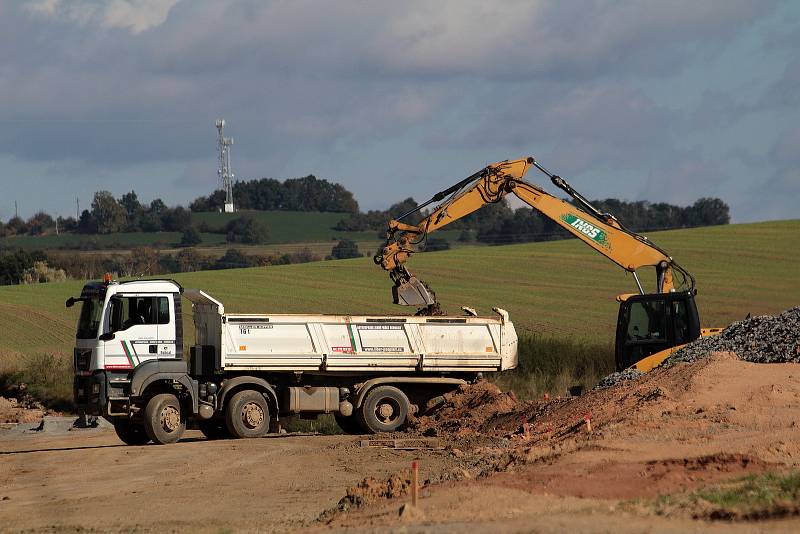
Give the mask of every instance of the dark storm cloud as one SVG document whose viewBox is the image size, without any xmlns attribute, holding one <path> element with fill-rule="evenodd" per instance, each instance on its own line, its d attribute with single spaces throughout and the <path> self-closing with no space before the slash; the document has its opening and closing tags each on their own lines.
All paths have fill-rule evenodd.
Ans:
<svg viewBox="0 0 800 534">
<path fill-rule="evenodd" d="M 768 91 L 744 97 L 688 71 L 720 62 L 719 57 L 749 35 L 760 45 L 741 62 L 760 61 L 761 55 L 790 56 L 798 38 L 788 24 L 772 33 L 757 29 L 791 8 L 775 3 L 732 0 L 713 2 L 416 2 L 404 3 L 120 0 L 112 3 L 87 0 L 47 0 L 0 5 L 0 19 L 8 21 L 0 35 L 1 49 L 14 51 L 0 63 L 0 151 L 20 166 L 72 161 L 113 181 L 115 167 L 127 182 L 137 166 L 163 164 L 173 191 L 140 191 L 141 197 L 164 196 L 183 203 L 210 188 L 199 176 L 206 166 L 213 167 L 214 119 L 224 115 L 236 140 L 234 158 L 238 177 L 283 176 L 314 172 L 335 177 L 354 189 L 364 207 L 376 207 L 398 199 L 383 197 L 387 176 L 376 175 L 391 144 L 406 152 L 390 175 L 422 176 L 418 163 L 424 160 L 432 176 L 500 154 L 507 158 L 534 151 L 556 161 L 565 173 L 601 173 L 586 184 L 598 195 L 693 199 L 698 195 L 690 187 L 679 195 L 665 185 L 671 173 L 688 184 L 694 171 L 712 175 L 702 193 L 724 193 L 731 170 L 715 160 L 720 153 L 751 145 L 743 136 L 713 150 L 691 138 L 704 129 L 736 128 L 742 116 L 783 110 L 796 114 L 797 61 L 784 61 Z M 647 85 L 676 86 L 675 95 L 651 90 Z M 618 166 L 628 180 L 613 178 Z M 752 148 L 762 157 L 769 148 Z"/>
</svg>

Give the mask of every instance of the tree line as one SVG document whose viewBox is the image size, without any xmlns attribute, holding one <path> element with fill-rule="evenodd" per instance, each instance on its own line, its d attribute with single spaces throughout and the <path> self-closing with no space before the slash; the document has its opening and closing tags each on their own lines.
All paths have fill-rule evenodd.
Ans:
<svg viewBox="0 0 800 534">
<path fill-rule="evenodd" d="M 116 199 L 110 191 L 99 191 L 94 194 L 90 208 L 83 210 L 79 217 L 53 217 L 45 212 L 38 212 L 26 220 L 16 216 L 4 223 L 0 220 L 0 237 L 23 235 L 34 236 L 57 232 L 87 234 L 108 234 L 120 232 L 185 232 L 191 228 L 191 211 L 219 211 L 224 207 L 225 193 L 219 190 L 206 197 L 202 196 L 194 200 L 187 209 L 181 206 L 169 207 L 158 197 L 149 203 L 141 203 L 135 191 L 131 191 Z M 358 213 L 358 205 L 352 193 L 341 185 L 311 176 L 280 181 L 268 178 L 234 183 L 234 198 L 237 209 L 263 211 L 272 210 Z M 258 227 L 258 222 L 241 221 L 230 227 L 225 228 L 224 233 L 234 236 L 228 241 L 251 243 L 262 242 L 263 229 Z M 196 240 L 196 235 L 188 239 Z M 237 236 L 249 234 L 243 238 Z"/>
<path fill-rule="evenodd" d="M 0 285 L 9 285 L 54 282 L 69 279 L 87 280 L 101 278 L 104 273 L 112 273 L 116 277 L 152 276 L 182 272 L 190 272 L 300 263 L 319 261 L 324 259 L 306 248 L 297 252 L 280 254 L 247 254 L 236 248 L 230 248 L 220 257 L 204 254 L 193 248 L 183 249 L 174 254 L 164 253 L 149 247 L 136 247 L 128 254 L 113 253 L 105 254 L 51 254 L 41 251 L 27 251 L 19 249 L 12 251 L 0 251 Z"/>
<path fill-rule="evenodd" d="M 237 209 L 267 211 L 276 210 L 357 213 L 359 211 L 358 204 L 352 193 L 339 184 L 316 178 L 313 174 L 300 178 L 288 179 L 282 182 L 271 178 L 236 182 L 233 186 L 234 203 Z M 225 192 L 217 189 L 211 195 L 198 197 L 189 206 L 190 210 L 196 212 L 221 210 L 224 206 Z"/>
<path fill-rule="evenodd" d="M 537 211 L 527 207 L 511 209 L 505 201 L 486 205 L 469 215 L 446 226 L 447 230 L 460 230 L 459 241 L 473 241 L 495 244 L 542 241 L 567 238 L 571 234 Z M 638 232 L 726 224 L 730 222 L 729 206 L 718 198 L 701 198 L 689 206 L 682 207 L 664 203 L 652 203 L 645 201 L 631 202 L 611 198 L 592 202 L 600 211 L 613 214 L 626 227 L 633 231 Z M 339 221 L 334 228 L 343 231 L 376 231 L 382 237 L 389 221 L 409 212 L 418 205 L 413 198 L 408 198 L 385 209 L 352 214 Z M 402 220 L 409 224 L 418 224 L 427 213 L 417 212 Z"/>
</svg>

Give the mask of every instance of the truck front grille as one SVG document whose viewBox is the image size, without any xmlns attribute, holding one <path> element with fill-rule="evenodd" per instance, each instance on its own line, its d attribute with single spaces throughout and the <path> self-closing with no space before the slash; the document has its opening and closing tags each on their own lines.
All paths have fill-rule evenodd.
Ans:
<svg viewBox="0 0 800 534">
<path fill-rule="evenodd" d="M 88 371 L 90 368 L 91 360 L 91 356 L 92 352 L 91 349 L 79 349 L 75 348 L 74 351 L 74 367 L 75 371 Z"/>
</svg>

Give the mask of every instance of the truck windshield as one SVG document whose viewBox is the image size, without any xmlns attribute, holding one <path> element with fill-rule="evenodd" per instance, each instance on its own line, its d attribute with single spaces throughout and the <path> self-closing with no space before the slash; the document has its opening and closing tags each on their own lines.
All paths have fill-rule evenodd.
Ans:
<svg viewBox="0 0 800 534">
<path fill-rule="evenodd" d="M 103 301 L 96 298 L 88 298 L 83 301 L 76 337 L 79 339 L 96 339 L 99 326 L 102 315 Z"/>
</svg>

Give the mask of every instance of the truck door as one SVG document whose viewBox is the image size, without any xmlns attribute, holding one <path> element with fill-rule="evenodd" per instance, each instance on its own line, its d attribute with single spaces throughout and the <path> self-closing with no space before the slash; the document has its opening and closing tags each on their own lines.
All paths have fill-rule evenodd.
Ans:
<svg viewBox="0 0 800 534">
<path fill-rule="evenodd" d="M 105 346 L 105 369 L 132 369 L 145 360 L 158 357 L 159 345 L 158 329 L 159 311 L 162 307 L 160 300 L 168 300 L 166 296 L 155 296 L 151 294 L 117 294 L 110 299 L 108 317 L 106 322 L 107 330 L 100 338 Z"/>
<path fill-rule="evenodd" d="M 178 357 L 179 353 L 177 348 L 178 340 L 177 329 L 177 321 L 181 319 L 176 312 L 175 300 L 172 295 L 164 295 L 157 296 L 157 312 L 158 334 L 157 355 L 161 358 L 171 358 Z M 182 350 L 182 338 L 180 344 Z M 178 299 L 178 306 L 180 302 Z"/>
</svg>

